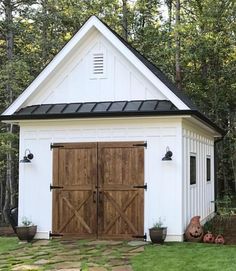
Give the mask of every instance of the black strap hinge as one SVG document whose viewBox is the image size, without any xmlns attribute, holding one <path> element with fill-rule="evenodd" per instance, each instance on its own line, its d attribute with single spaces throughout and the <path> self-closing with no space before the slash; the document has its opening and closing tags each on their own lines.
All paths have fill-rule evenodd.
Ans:
<svg viewBox="0 0 236 271">
<path fill-rule="evenodd" d="M 132 145 L 135 147 L 137 146 L 138 147 L 143 147 L 147 148 L 147 142 L 143 142 L 145 143 L 135 144 Z"/>
<path fill-rule="evenodd" d="M 147 237 L 146 233 L 143 235 L 134 235 L 131 237 L 136 238 L 144 239 L 146 242 L 147 238 Z"/>
<path fill-rule="evenodd" d="M 52 142 L 50 145 L 50 148 L 51 150 L 55 148 L 61 148 L 65 146 L 63 145 L 59 145 L 55 144 L 55 146 Z"/>
<path fill-rule="evenodd" d="M 138 188 L 147 190 L 147 184 L 143 185 L 134 185 L 133 188 Z"/>
<path fill-rule="evenodd" d="M 63 234 L 57 233 L 51 233 L 50 231 L 49 236 L 50 237 L 59 237 L 63 236 Z"/>
<path fill-rule="evenodd" d="M 50 191 L 53 189 L 61 189 L 65 187 L 61 186 L 54 186 L 50 184 Z"/>
</svg>

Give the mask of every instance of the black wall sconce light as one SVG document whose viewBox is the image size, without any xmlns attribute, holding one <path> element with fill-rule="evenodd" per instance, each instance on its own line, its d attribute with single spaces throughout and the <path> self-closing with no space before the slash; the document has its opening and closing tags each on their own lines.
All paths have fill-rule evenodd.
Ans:
<svg viewBox="0 0 236 271">
<path fill-rule="evenodd" d="M 173 154 L 172 151 L 171 152 L 168 146 L 166 148 L 166 153 L 164 157 L 163 156 L 162 161 L 169 161 L 173 159 L 171 158 Z"/>
<path fill-rule="evenodd" d="M 22 160 L 20 160 L 20 163 L 31 163 L 31 159 L 32 160 L 34 156 L 30 151 L 31 150 L 27 149 L 25 150 L 25 154 Z"/>
</svg>

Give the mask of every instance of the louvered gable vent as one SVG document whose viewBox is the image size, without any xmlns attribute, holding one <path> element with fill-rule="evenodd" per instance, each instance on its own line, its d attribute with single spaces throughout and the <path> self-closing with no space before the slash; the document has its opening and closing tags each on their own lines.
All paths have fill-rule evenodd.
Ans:
<svg viewBox="0 0 236 271">
<path fill-rule="evenodd" d="M 104 73 L 104 54 L 102 53 L 95 53 L 97 54 L 93 54 L 93 75 L 96 76 L 103 75 Z"/>
</svg>

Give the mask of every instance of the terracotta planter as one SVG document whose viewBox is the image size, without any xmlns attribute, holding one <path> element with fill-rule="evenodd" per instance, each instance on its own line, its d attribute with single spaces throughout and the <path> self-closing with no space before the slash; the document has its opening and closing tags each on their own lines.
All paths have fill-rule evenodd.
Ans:
<svg viewBox="0 0 236 271">
<path fill-rule="evenodd" d="M 206 243 L 214 243 L 215 242 L 215 238 L 213 234 L 209 231 L 207 231 L 209 232 L 205 234 L 203 238 L 203 242 Z"/>
<path fill-rule="evenodd" d="M 163 244 L 167 234 L 167 227 L 162 227 L 160 228 L 150 228 L 149 230 L 150 238 L 153 244 L 154 243 Z"/>
<path fill-rule="evenodd" d="M 16 233 L 18 237 L 20 240 L 29 242 L 32 241 L 37 231 L 37 226 L 17 226 L 16 229 Z"/>
<path fill-rule="evenodd" d="M 222 244 L 222 246 L 225 242 L 224 237 L 220 234 L 216 236 L 218 237 L 215 238 L 215 243 L 218 244 Z"/>
</svg>

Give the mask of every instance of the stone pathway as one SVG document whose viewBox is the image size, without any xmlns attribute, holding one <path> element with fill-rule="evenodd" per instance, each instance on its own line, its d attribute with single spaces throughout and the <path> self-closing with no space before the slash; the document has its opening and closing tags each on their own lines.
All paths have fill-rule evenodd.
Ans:
<svg viewBox="0 0 236 271">
<path fill-rule="evenodd" d="M 73 271 L 132 271 L 131 260 L 132 257 L 144 251 L 145 242 L 130 242 L 130 243 L 118 241 L 103 241 L 97 240 L 93 241 L 83 240 L 54 240 L 50 241 L 46 240 L 39 240 L 41 241 L 36 241 L 31 244 L 25 243 L 20 245 L 19 249 L 12 251 L 0 256 L 0 270 L 11 270 L 15 271 L 34 270 L 50 270 Z"/>
</svg>

